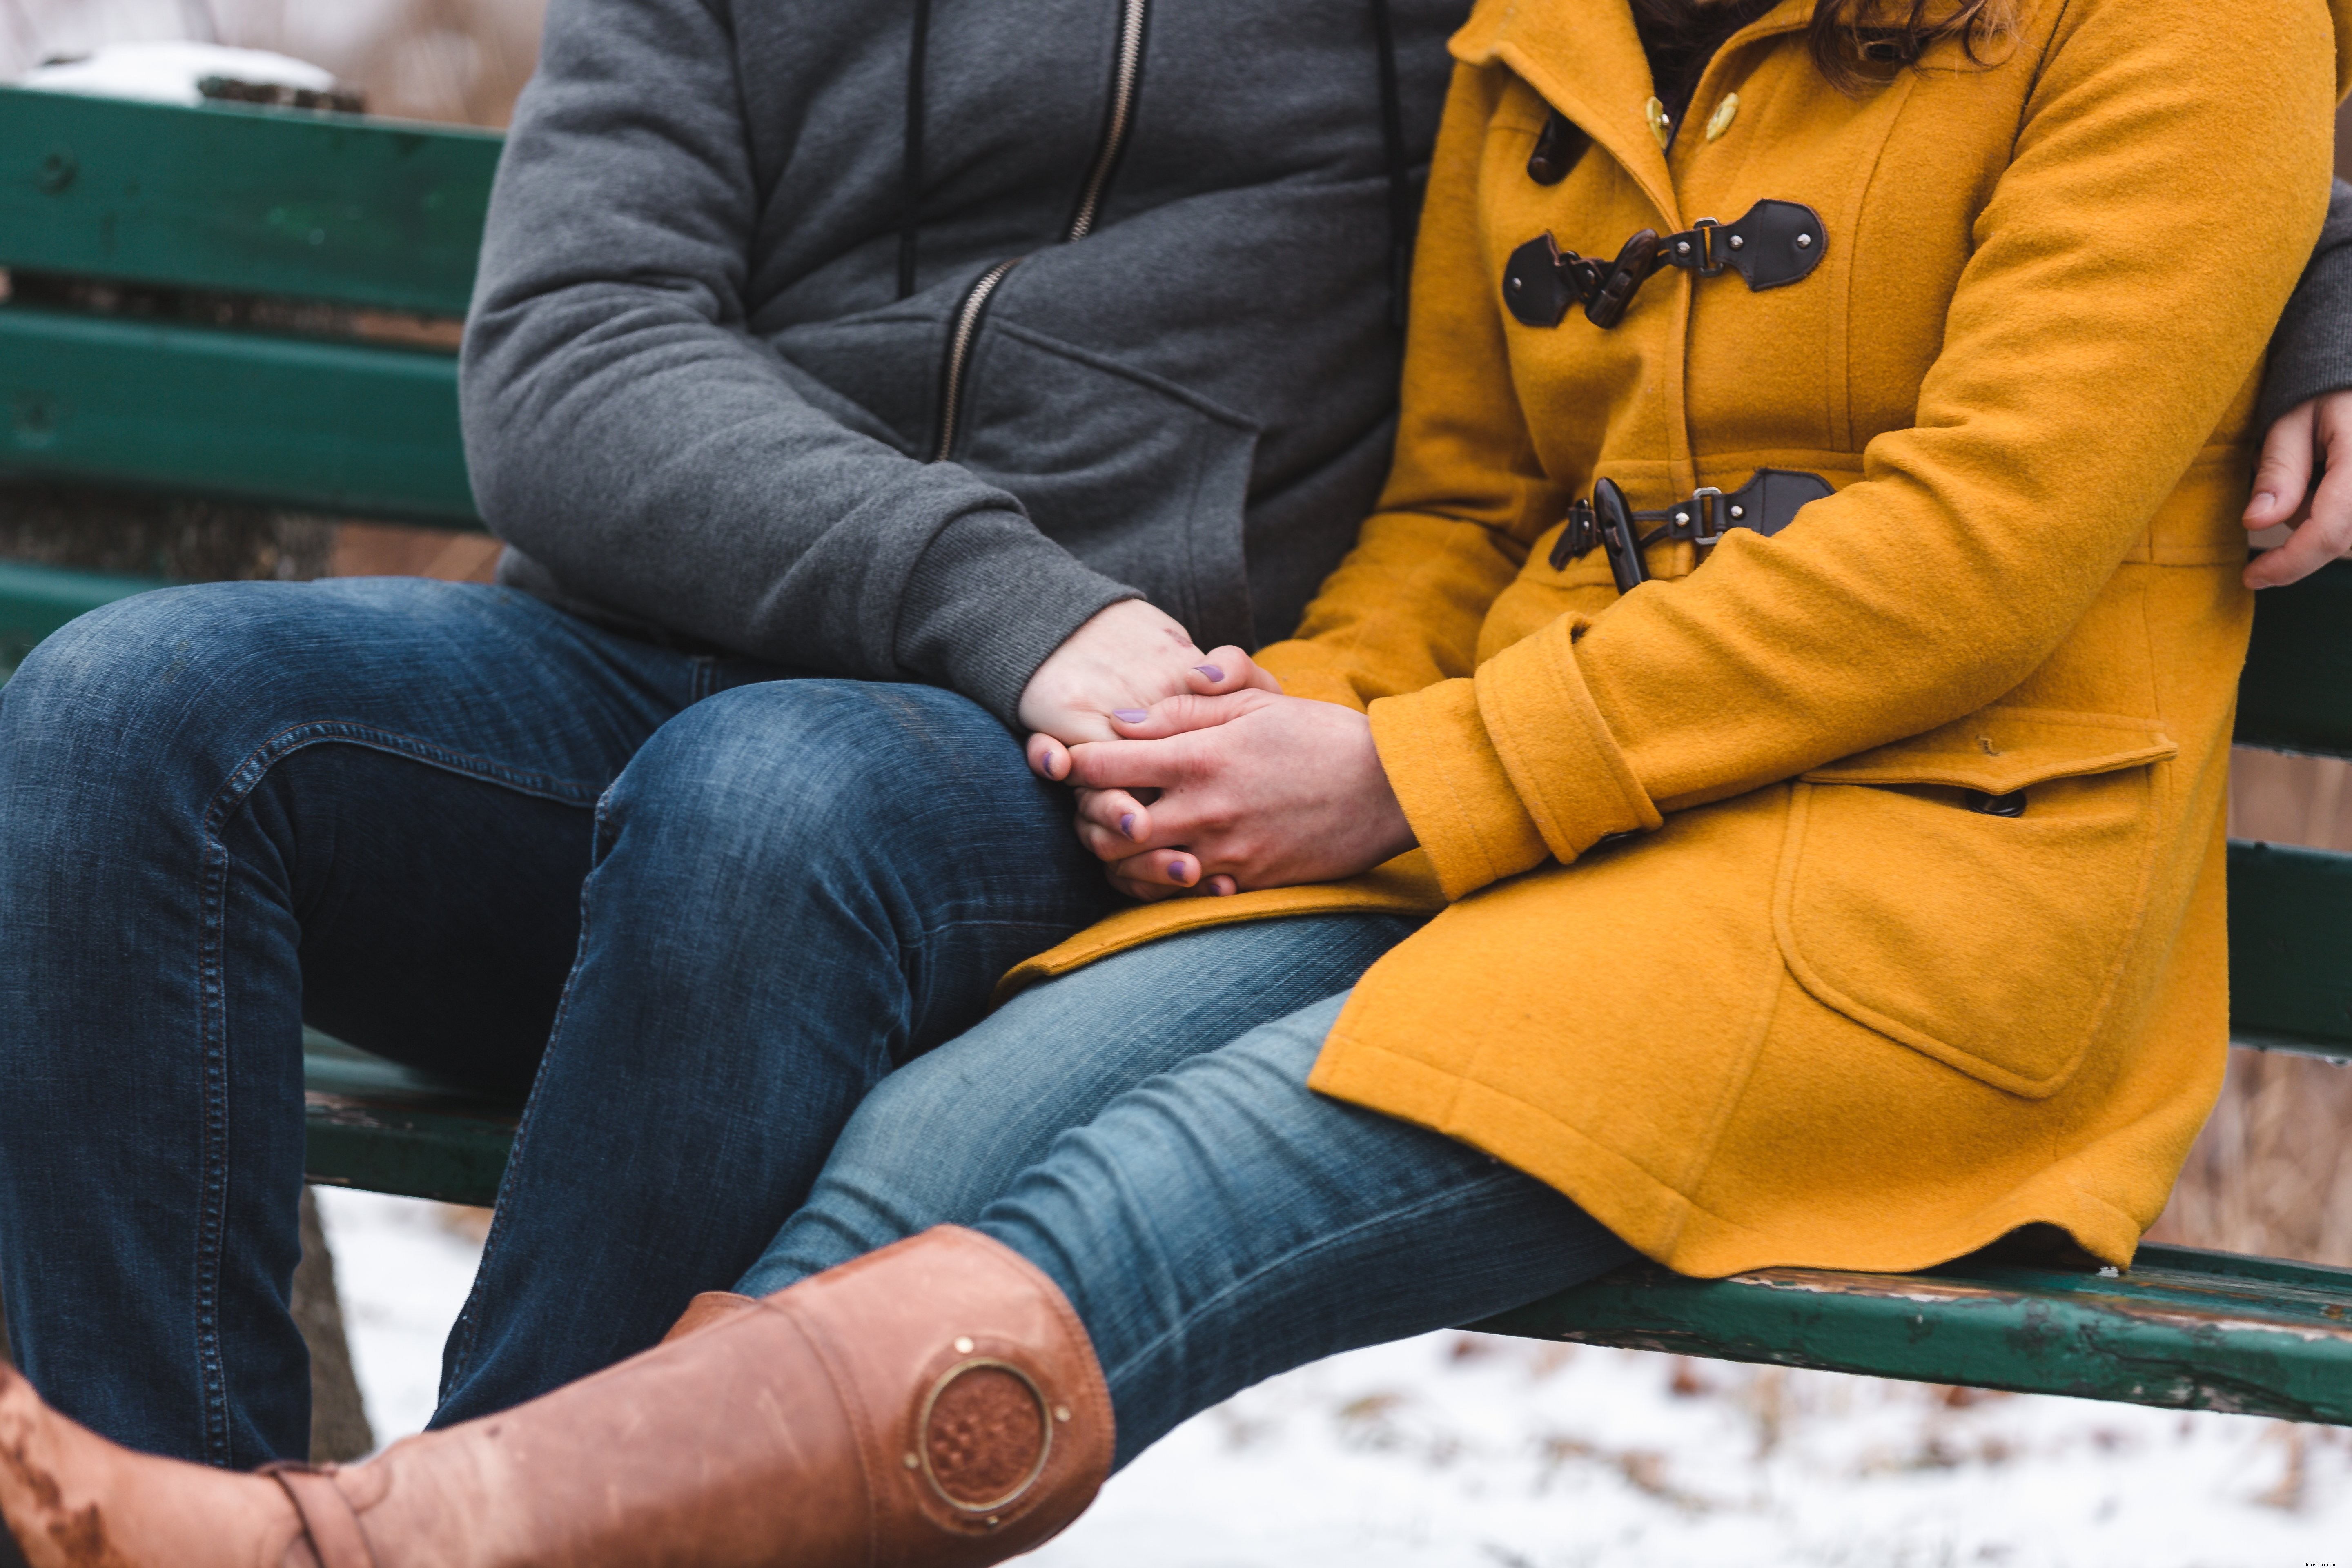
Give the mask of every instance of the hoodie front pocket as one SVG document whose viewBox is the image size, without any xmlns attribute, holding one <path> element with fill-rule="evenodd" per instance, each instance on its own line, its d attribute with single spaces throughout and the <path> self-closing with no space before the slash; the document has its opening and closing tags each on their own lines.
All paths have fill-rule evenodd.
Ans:
<svg viewBox="0 0 2352 1568">
<path fill-rule="evenodd" d="M 1990 1085 L 2030 1100 L 2061 1090 L 2100 1035 L 2130 1011 L 2122 996 L 2143 922 L 2157 837 L 2154 765 L 2178 750 L 2156 725 L 2130 719 L 1996 708 L 1947 728 L 1808 773 L 1795 789 L 1775 909 L 1777 938 L 1789 970 L 1811 995 L 1851 1018 Z"/>
</svg>

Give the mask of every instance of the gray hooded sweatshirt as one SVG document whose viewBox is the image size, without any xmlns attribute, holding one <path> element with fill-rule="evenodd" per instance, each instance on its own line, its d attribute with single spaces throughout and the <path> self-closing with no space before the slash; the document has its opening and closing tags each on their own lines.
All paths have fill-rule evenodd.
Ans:
<svg viewBox="0 0 2352 1568">
<path fill-rule="evenodd" d="M 557 0 L 496 182 L 462 372 L 466 446 L 480 510 L 509 546 L 500 578 L 594 618 L 682 644 L 729 649 L 814 673 L 944 684 L 1012 721 L 1022 688 L 1048 653 L 1105 605 L 1141 595 L 1182 621 L 1202 648 L 1285 637 L 1370 507 L 1391 458 L 1402 262 L 1450 68 L 1443 45 L 1468 0 Z M 2352 266 L 2342 203 L 2294 312 L 2316 351 L 2288 355 L 2295 397 L 2352 383 L 2352 343 L 2340 326 Z"/>
<path fill-rule="evenodd" d="M 1140 595 L 1184 623 L 1202 647 L 1281 637 L 1347 548 L 1385 476 L 1401 347 L 1393 293 L 1450 68 L 1444 47 L 1467 0 L 557 0 L 498 176 L 462 373 L 467 451 L 482 514 L 510 547 L 501 578 L 588 614 L 822 673 L 947 684 L 1009 720 L 1030 674 L 1083 621 L 1110 602 Z"/>
</svg>

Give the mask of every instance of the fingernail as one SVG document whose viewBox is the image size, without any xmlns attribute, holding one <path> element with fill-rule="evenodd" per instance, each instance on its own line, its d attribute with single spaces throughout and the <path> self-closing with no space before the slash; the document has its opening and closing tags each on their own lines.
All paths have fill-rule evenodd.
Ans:
<svg viewBox="0 0 2352 1568">
<path fill-rule="evenodd" d="M 1115 710 L 1112 716 L 1120 721 L 1128 723 L 1140 723 L 1149 718 L 1148 710 Z"/>
<path fill-rule="evenodd" d="M 1123 835 L 1132 839 L 1135 836 L 1134 829 L 1135 815 L 1130 813 L 1121 815 L 1120 823 L 1120 829 Z"/>
<path fill-rule="evenodd" d="M 1231 896 L 1237 891 L 1237 888 L 1221 879 L 1213 883 L 1212 890 L 1215 897 Z"/>
<path fill-rule="evenodd" d="M 1188 863 L 1181 858 L 1169 862 L 1168 873 L 1171 879 L 1182 883 L 1187 881 L 1189 869 Z"/>
<path fill-rule="evenodd" d="M 1224 678 L 1224 672 L 1218 667 L 1208 663 L 1194 667 L 1197 672 L 1202 674 L 1212 683 L 1221 682 Z"/>
</svg>

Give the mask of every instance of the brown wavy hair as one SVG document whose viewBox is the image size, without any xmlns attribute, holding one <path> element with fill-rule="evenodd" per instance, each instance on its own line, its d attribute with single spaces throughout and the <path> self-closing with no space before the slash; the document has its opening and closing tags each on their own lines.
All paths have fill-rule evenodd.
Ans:
<svg viewBox="0 0 2352 1568">
<path fill-rule="evenodd" d="M 1984 64 L 1980 50 L 2010 38 L 2018 25 L 2018 0 L 1820 0 L 1810 27 L 1809 52 L 1826 79 L 1842 90 L 1855 91 L 1883 81 L 1915 62 L 1931 47 L 1948 38 L 1958 38 L 1970 63 Z"/>
</svg>

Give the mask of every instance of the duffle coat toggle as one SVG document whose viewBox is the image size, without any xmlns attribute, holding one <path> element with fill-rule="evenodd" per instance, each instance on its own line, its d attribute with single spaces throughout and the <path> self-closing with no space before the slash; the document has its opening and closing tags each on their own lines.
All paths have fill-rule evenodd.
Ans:
<svg viewBox="0 0 2352 1568">
<path fill-rule="evenodd" d="M 1700 487 L 1685 500 L 1658 510 L 1631 510 L 1618 485 L 1605 478 L 1596 482 L 1594 499 L 1572 501 L 1564 528 L 1549 558 L 1556 572 L 1597 546 L 1605 548 L 1621 594 L 1649 579 L 1643 552 L 1651 544 L 1670 541 L 1690 542 L 1703 548 L 1717 544 L 1732 530 L 1748 529 L 1769 537 L 1786 528 L 1803 506 L 1833 494 L 1833 487 L 1818 474 L 1769 468 L 1757 470 L 1740 489 L 1727 493 L 1717 487 Z M 1642 534 L 1634 525 L 1645 521 L 1663 525 Z"/>
<path fill-rule="evenodd" d="M 1635 233 L 1609 265 L 1561 249 L 1549 231 L 1517 247 L 1506 260 L 1502 297 L 1514 318 L 1529 327 L 1557 328 L 1571 304 L 1583 304 L 1588 321 L 1605 330 L 1619 325 L 1641 285 L 1664 266 L 1680 268 L 1705 278 L 1736 270 L 1754 292 L 1802 281 L 1817 268 L 1826 248 L 1826 233 L 1817 212 L 1802 204 L 1766 198 L 1731 225 L 1702 218 L 1691 229 L 1662 237 L 1650 228 Z"/>
</svg>

